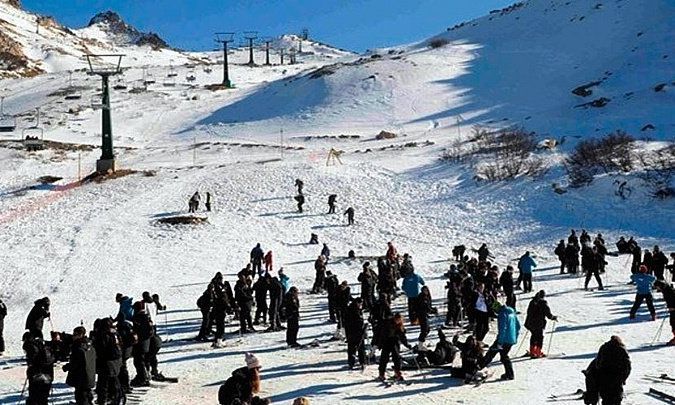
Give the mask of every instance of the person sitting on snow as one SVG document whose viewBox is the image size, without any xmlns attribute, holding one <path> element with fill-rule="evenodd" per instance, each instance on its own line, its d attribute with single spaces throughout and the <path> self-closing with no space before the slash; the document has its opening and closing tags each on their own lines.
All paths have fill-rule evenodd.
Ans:
<svg viewBox="0 0 675 405">
<path fill-rule="evenodd" d="M 218 394 L 218 403 L 222 405 L 246 404 L 257 405 L 262 405 L 272 403 L 267 399 L 263 399 L 254 395 L 260 392 L 261 388 L 261 384 L 260 373 L 261 365 L 256 356 L 250 353 L 246 353 L 245 358 L 246 366 L 234 370 L 231 375 L 220 388 Z"/>
</svg>

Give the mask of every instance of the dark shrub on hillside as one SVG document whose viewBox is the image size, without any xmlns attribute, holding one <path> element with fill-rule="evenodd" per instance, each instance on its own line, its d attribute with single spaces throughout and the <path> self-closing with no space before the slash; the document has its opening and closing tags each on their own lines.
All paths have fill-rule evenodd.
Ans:
<svg viewBox="0 0 675 405">
<path fill-rule="evenodd" d="M 599 139 L 591 139 L 580 141 L 567 158 L 565 164 L 571 186 L 578 187 L 590 184 L 595 176 L 603 173 L 624 172 L 628 172 L 634 167 L 634 157 L 632 151 L 635 140 L 633 137 L 622 131 L 618 131 Z"/>
</svg>

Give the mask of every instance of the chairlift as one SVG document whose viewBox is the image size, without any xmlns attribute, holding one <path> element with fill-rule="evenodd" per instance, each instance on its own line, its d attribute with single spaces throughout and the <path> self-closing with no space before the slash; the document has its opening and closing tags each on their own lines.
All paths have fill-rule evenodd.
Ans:
<svg viewBox="0 0 675 405">
<path fill-rule="evenodd" d="M 92 109 L 97 110 L 101 109 L 105 106 L 104 105 L 101 94 L 97 94 L 93 96 L 92 96 L 90 100 L 90 102 Z"/>
<path fill-rule="evenodd" d="M 151 84 L 155 84 L 156 82 L 151 72 L 146 68 L 144 68 L 143 71 L 143 81 L 146 86 Z"/>
<path fill-rule="evenodd" d="M 176 85 L 176 83 L 175 76 L 171 76 L 167 75 L 167 77 L 162 84 L 165 87 L 175 87 Z"/>
<path fill-rule="evenodd" d="M 37 109 L 36 118 L 36 122 L 34 126 L 23 129 L 22 134 L 22 140 L 26 150 L 30 152 L 44 149 L 44 130 L 40 126 L 40 111 L 41 110 Z"/>
<path fill-rule="evenodd" d="M 189 83 L 196 81 L 196 77 L 195 73 L 193 69 L 192 70 L 191 68 L 186 77 L 186 81 Z"/>
<path fill-rule="evenodd" d="M 125 80 L 124 79 L 123 75 L 119 75 L 117 78 L 115 85 L 113 87 L 114 90 L 126 90 L 128 87 Z"/>
<path fill-rule="evenodd" d="M 4 112 L 4 97 L 0 97 L 0 131 L 5 133 L 9 132 L 13 132 L 16 128 L 17 120 L 15 116 L 7 115 Z"/>
<path fill-rule="evenodd" d="M 207 67 L 205 69 L 204 67 L 204 72 L 208 74 L 212 73 L 213 70 L 211 69 L 213 68 Z"/>
<path fill-rule="evenodd" d="M 72 78 L 73 72 L 69 70 L 69 82 L 68 91 L 64 98 L 66 100 L 78 100 L 82 98 L 82 95 L 78 92 L 77 92 L 73 86 L 72 82 Z"/>
</svg>

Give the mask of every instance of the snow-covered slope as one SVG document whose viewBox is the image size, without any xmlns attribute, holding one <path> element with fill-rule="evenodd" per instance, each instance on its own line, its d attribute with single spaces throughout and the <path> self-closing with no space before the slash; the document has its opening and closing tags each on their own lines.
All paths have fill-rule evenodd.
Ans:
<svg viewBox="0 0 675 405">
<path fill-rule="evenodd" d="M 650 123 L 655 128 L 645 135 L 657 138 L 669 138 L 675 128 L 672 112 L 675 108 L 675 60 L 672 45 L 675 41 L 675 6 L 668 0 L 617 0 L 592 2 L 584 0 L 532 0 L 457 27 L 428 40 L 408 46 L 379 50 L 365 56 L 357 63 L 337 64 L 316 73 L 282 83 L 274 83 L 237 103 L 225 107 L 206 122 L 240 122 L 252 127 L 278 123 L 286 119 L 298 119 L 303 129 L 319 126 L 323 128 L 339 127 L 346 118 L 355 131 L 376 132 L 382 129 L 397 129 L 409 132 L 433 128 L 441 130 L 456 126 L 458 119 L 466 125 L 481 124 L 500 126 L 516 124 L 560 138 L 565 135 L 600 136 L 619 128 L 640 136 L 642 127 Z M 575 88 L 599 81 L 588 89 L 593 93 L 584 97 L 571 93 Z M 608 99 L 604 107 L 581 106 L 602 98 Z M 659 84 L 666 84 L 659 92 L 655 90 Z"/>
</svg>

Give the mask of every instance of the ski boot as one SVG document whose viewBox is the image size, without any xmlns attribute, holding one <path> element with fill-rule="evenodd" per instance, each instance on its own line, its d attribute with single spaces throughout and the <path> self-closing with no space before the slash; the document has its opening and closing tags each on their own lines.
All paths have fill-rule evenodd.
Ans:
<svg viewBox="0 0 675 405">
<path fill-rule="evenodd" d="M 399 382 L 404 382 L 405 380 L 401 373 L 401 371 L 395 371 L 394 381 Z"/>
</svg>

